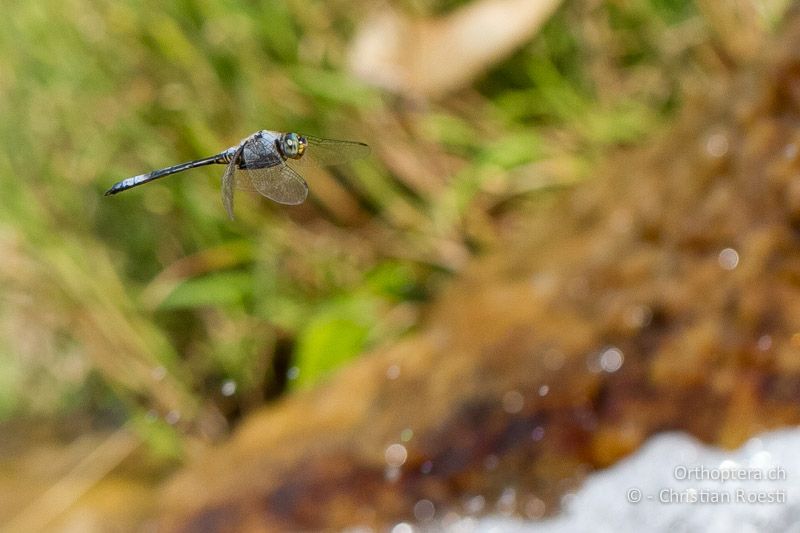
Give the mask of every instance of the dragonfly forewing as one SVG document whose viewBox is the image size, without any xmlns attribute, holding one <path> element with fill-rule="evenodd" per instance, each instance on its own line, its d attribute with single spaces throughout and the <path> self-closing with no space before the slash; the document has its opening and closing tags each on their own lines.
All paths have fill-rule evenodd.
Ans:
<svg viewBox="0 0 800 533">
<path fill-rule="evenodd" d="M 370 147 L 362 142 L 327 139 L 312 136 L 304 135 L 308 142 L 308 146 L 302 157 L 298 159 L 291 159 L 287 160 L 290 164 L 300 166 L 327 166 L 343 164 L 353 160 L 360 159 L 366 157 L 370 154 Z"/>
</svg>

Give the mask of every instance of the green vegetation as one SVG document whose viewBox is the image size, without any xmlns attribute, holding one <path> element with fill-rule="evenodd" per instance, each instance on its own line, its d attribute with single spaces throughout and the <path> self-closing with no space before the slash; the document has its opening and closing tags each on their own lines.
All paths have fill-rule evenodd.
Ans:
<svg viewBox="0 0 800 533">
<path fill-rule="evenodd" d="M 703 41 L 682 40 L 688 30 L 702 25 L 690 1 L 566 3 L 540 35 L 460 94 L 421 107 L 407 106 L 346 74 L 347 45 L 369 3 L 269 1 L 172 2 L 44 0 L 7 6 L 0 34 L 0 371 L 0 418 L 101 412 L 117 421 L 131 421 L 161 449 L 175 450 L 152 414 L 178 413 L 180 431 L 190 431 L 221 413 L 245 412 L 284 391 L 286 367 L 296 367 L 288 388 L 309 386 L 343 362 L 404 335 L 415 326 L 420 303 L 472 255 L 492 245 L 499 219 L 548 199 L 537 191 L 591 177 L 590 166 L 610 147 L 637 141 L 663 123 L 676 104 L 681 72 Z M 291 209 L 245 193 L 237 195 L 237 221 L 229 222 L 220 203 L 220 168 L 197 169 L 106 199 L 101 193 L 118 179 L 170 164 L 213 154 L 261 128 L 301 131 L 324 136 L 365 140 L 373 146 L 374 157 L 333 172 L 310 172 L 311 201 Z M 454 2 L 416 2 L 409 12 L 438 12 Z M 238 384 L 234 397 L 223 397 L 219 386 L 228 379 Z"/>
</svg>

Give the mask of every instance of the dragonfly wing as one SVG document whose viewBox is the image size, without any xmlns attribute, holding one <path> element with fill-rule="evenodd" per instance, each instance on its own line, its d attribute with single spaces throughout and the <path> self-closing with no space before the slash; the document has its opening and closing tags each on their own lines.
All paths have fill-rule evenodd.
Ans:
<svg viewBox="0 0 800 533">
<path fill-rule="evenodd" d="M 233 209 L 233 200 L 236 170 L 237 162 L 241 156 L 243 147 L 241 145 L 235 152 L 226 168 L 222 178 L 222 182 L 221 191 L 223 204 L 228 215 L 231 220 L 234 220 Z"/>
<path fill-rule="evenodd" d="M 363 158 L 369 155 L 370 149 L 367 144 L 355 141 L 347 141 L 321 138 L 307 135 L 302 135 L 307 139 L 308 144 L 306 151 L 302 157 L 296 160 L 289 160 L 292 164 L 321 166 L 336 165 L 357 159 Z"/>
<path fill-rule="evenodd" d="M 241 169 L 237 169 L 238 171 L 233 174 L 233 183 L 235 188 L 241 190 L 252 192 L 259 192 L 254 185 L 250 176 L 249 172 L 245 172 Z"/>
<path fill-rule="evenodd" d="M 237 188 L 248 190 L 254 190 L 273 201 L 283 204 L 294 205 L 302 203 L 308 195 L 308 187 L 304 179 L 292 169 L 284 163 L 262 168 L 236 169 L 234 179 Z"/>
</svg>

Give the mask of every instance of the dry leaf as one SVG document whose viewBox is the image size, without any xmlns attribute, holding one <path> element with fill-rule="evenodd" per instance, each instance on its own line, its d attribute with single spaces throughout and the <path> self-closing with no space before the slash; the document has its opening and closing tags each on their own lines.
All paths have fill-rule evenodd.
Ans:
<svg viewBox="0 0 800 533">
<path fill-rule="evenodd" d="M 411 97 L 436 98 L 463 87 L 534 36 L 539 29 L 560 4 L 562 0 L 480 0 L 472 3 L 446 16 L 434 19 L 411 19 L 386 6 L 365 21 L 355 39 L 350 52 L 351 69 L 357 76 L 371 84 Z"/>
</svg>

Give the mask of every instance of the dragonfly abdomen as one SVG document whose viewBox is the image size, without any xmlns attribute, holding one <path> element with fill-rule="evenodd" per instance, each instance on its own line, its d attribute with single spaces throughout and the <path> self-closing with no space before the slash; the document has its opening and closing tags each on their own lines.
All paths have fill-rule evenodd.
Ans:
<svg viewBox="0 0 800 533">
<path fill-rule="evenodd" d="M 232 147 L 222 152 L 215 157 L 214 163 L 221 164 L 226 164 L 230 163 L 236 153 L 237 147 Z"/>
<path fill-rule="evenodd" d="M 136 186 L 149 180 L 151 173 L 147 173 L 127 178 L 116 183 L 104 193 L 106 196 L 115 194 Z"/>
<path fill-rule="evenodd" d="M 229 154 L 229 150 L 214 156 L 208 158 L 187 162 L 142 174 L 125 179 L 115 184 L 105 192 L 106 196 L 116 194 L 144 183 L 193 168 L 213 164 L 222 164 L 230 161 L 232 154 Z"/>
</svg>

